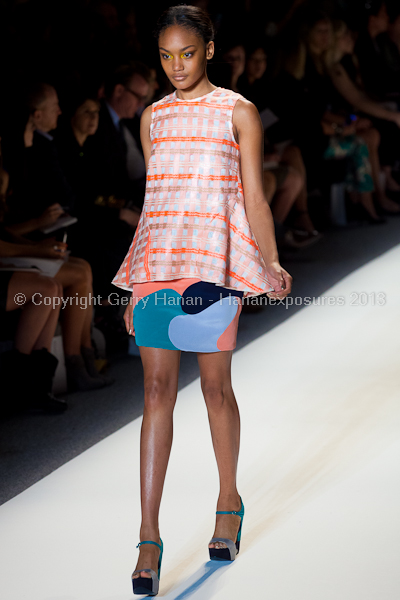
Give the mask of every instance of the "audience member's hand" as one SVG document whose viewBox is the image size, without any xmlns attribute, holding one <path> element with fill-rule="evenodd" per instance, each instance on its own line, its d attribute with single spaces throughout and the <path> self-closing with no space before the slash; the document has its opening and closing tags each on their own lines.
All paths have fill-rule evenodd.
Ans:
<svg viewBox="0 0 400 600">
<path fill-rule="evenodd" d="M 58 241 L 54 238 L 48 238 L 41 241 L 36 244 L 35 253 L 38 257 L 51 258 L 63 258 L 67 249 L 67 244 L 63 242 Z"/>
<path fill-rule="evenodd" d="M 370 120 L 366 118 L 360 118 L 355 121 L 356 129 L 356 131 L 362 131 L 371 128 L 372 124 L 371 120 Z"/>
<path fill-rule="evenodd" d="M 140 216 L 140 214 L 139 213 L 128 208 L 121 208 L 119 214 L 119 218 L 124 221 L 128 223 L 132 228 L 136 228 L 138 224 Z"/>
<path fill-rule="evenodd" d="M 127 332 L 131 335 L 135 335 L 133 323 L 133 305 L 131 299 L 124 313 L 124 317 L 123 317 L 126 327 Z"/>
<path fill-rule="evenodd" d="M 357 131 L 357 127 L 356 123 L 352 123 L 348 125 L 344 125 L 342 135 L 345 136 L 355 135 Z"/>
<path fill-rule="evenodd" d="M 268 279 L 273 287 L 273 291 L 267 293 L 267 296 L 273 299 L 281 299 L 287 296 L 291 292 L 292 284 L 292 278 L 290 274 L 284 269 L 281 266 L 278 262 L 274 262 L 266 266 L 266 271 L 268 275 Z"/>
<path fill-rule="evenodd" d="M 45 227 L 52 224 L 56 222 L 59 217 L 65 212 L 59 203 L 54 203 L 56 204 L 51 205 L 45 209 L 38 219 L 39 227 Z"/>
</svg>

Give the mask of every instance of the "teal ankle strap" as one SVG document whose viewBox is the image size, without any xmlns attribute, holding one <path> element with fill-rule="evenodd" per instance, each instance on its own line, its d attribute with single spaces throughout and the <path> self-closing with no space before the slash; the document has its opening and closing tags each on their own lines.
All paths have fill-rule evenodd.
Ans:
<svg viewBox="0 0 400 600">
<path fill-rule="evenodd" d="M 239 511 L 216 511 L 216 514 L 223 514 L 236 515 L 242 517 L 244 516 L 244 506 L 242 500 L 241 503 L 242 501 L 241 508 Z"/>
<path fill-rule="evenodd" d="M 159 544 L 153 541 L 145 541 L 141 542 L 135 547 L 138 548 L 142 545 L 146 544 L 150 544 L 155 545 L 162 551 L 162 545 Z"/>
</svg>

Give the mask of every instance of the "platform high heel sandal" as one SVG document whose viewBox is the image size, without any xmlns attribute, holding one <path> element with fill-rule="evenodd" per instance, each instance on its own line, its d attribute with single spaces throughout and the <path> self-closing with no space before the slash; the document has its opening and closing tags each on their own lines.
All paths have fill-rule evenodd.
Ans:
<svg viewBox="0 0 400 600">
<path fill-rule="evenodd" d="M 226 544 L 227 548 L 209 548 L 210 560 L 231 561 L 235 560 L 237 554 L 239 553 L 244 512 L 244 507 L 241 497 L 241 507 L 239 511 L 217 511 L 215 515 L 222 514 L 236 515 L 241 517 L 240 524 L 236 540 L 236 542 L 226 538 L 212 538 L 210 543 L 220 542 Z"/>
<path fill-rule="evenodd" d="M 135 570 L 132 574 L 133 593 L 137 595 L 148 595 L 153 596 L 158 594 L 159 589 L 160 573 L 162 560 L 163 550 L 163 543 L 161 539 L 161 545 L 155 542 L 151 541 L 144 541 L 139 543 L 137 547 L 138 548 L 142 545 L 146 544 L 150 544 L 155 545 L 160 549 L 160 553 L 158 565 L 158 573 L 156 574 L 154 570 L 150 569 L 145 569 Z M 140 573 L 143 572 L 147 572 L 151 574 L 151 578 L 140 577 L 133 579 L 133 577 L 136 573 Z"/>
</svg>

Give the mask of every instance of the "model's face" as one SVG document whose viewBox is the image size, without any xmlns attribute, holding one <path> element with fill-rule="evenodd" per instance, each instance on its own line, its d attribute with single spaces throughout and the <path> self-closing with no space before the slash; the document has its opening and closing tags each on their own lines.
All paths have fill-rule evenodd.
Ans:
<svg viewBox="0 0 400 600">
<path fill-rule="evenodd" d="M 209 42 L 206 46 L 202 38 L 192 31 L 180 26 L 174 25 L 162 32 L 158 41 L 160 57 L 162 66 L 168 78 L 174 87 L 178 89 L 185 89 L 193 87 L 205 75 L 207 60 L 213 57 L 214 51 L 214 42 Z"/>
<path fill-rule="evenodd" d="M 88 98 L 76 111 L 71 120 L 72 127 L 80 133 L 86 135 L 93 135 L 97 130 L 99 119 L 99 103 Z"/>
<path fill-rule="evenodd" d="M 224 60 L 231 65 L 232 69 L 232 77 L 239 77 L 244 72 L 245 66 L 245 51 L 244 47 L 239 45 L 231 49 L 224 54 Z"/>
<path fill-rule="evenodd" d="M 250 56 L 247 62 L 246 69 L 247 73 L 250 78 L 259 79 L 264 75 L 267 65 L 267 57 L 265 52 L 261 47 L 254 52 Z"/>
</svg>

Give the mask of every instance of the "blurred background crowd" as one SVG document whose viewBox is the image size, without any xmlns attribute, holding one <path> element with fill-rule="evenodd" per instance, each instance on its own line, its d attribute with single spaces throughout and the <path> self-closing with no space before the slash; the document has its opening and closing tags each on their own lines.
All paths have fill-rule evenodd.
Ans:
<svg viewBox="0 0 400 600">
<path fill-rule="evenodd" d="M 152 34 L 158 14 L 174 2 L 134 2 L 130 0 L 1 0 L 0 38 L 2 61 L 2 93 L 0 99 L 1 164 L 0 171 L 0 279 L 1 371 L 3 395 L 3 408 L 63 412 L 68 405 L 51 394 L 57 359 L 51 351 L 55 330 L 60 327 L 69 391 L 98 389 L 113 383 L 113 379 L 99 370 L 99 355 L 93 337 L 93 328 L 102 331 L 108 354 L 129 350 L 120 300 L 130 294 L 110 284 L 130 246 L 143 204 L 146 171 L 139 136 L 140 115 L 146 106 L 174 91 L 161 69 L 156 42 Z M 257 105 L 265 132 L 264 169 L 265 194 L 272 208 L 279 247 L 299 252 L 315 244 L 335 226 L 350 223 L 384 226 L 387 220 L 400 214 L 400 0 L 282 0 L 268 3 L 255 0 L 203 0 L 191 3 L 209 11 L 216 28 L 216 53 L 208 68 L 211 83 L 237 91 Z M 54 259 L 54 274 L 45 274 L 34 268 L 16 268 L 16 258 Z M 34 302 L 38 297 L 87 299 L 66 305 Z M 14 299 L 17 292 L 25 295 L 23 307 Z"/>
</svg>

